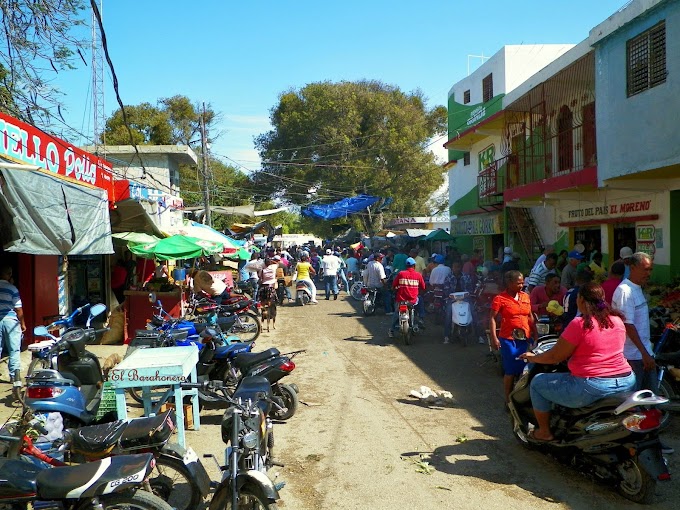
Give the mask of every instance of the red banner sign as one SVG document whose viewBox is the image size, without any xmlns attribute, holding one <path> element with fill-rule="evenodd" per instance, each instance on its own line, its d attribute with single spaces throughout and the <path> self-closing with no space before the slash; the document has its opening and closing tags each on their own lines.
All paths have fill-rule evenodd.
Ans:
<svg viewBox="0 0 680 510">
<path fill-rule="evenodd" d="M 0 155 L 15 162 L 39 167 L 41 170 L 65 177 L 71 180 L 106 190 L 110 201 L 114 202 L 112 168 L 112 163 L 82 150 L 65 141 L 47 134 L 35 127 L 0 112 Z"/>
</svg>

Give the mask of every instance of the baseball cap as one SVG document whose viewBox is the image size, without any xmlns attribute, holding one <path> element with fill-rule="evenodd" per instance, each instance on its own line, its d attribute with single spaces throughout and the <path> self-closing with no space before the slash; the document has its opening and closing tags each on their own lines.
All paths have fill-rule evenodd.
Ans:
<svg viewBox="0 0 680 510">
<path fill-rule="evenodd" d="M 325 254 L 327 255 L 331 255 L 332 253 L 333 252 L 329 249 L 326 249 Z"/>
<path fill-rule="evenodd" d="M 434 258 L 434 262 L 438 264 L 440 264 L 444 263 L 446 259 L 445 258 L 443 255 L 436 255 Z"/>
<path fill-rule="evenodd" d="M 629 247 L 625 246 L 620 249 L 620 259 L 624 259 L 632 257 L 633 253 L 632 249 Z"/>
<path fill-rule="evenodd" d="M 554 300 L 550 300 L 546 308 L 546 311 L 553 314 L 557 316 L 561 316 L 564 312 L 564 308 L 560 305 L 558 301 Z"/>
<path fill-rule="evenodd" d="M 273 260 L 278 261 L 282 260 L 281 259 L 281 258 L 279 255 L 275 255 L 273 258 Z"/>
<path fill-rule="evenodd" d="M 512 249 L 509 247 L 505 247 L 504 250 L 504 254 L 510 255 L 511 253 L 512 255 Z"/>
<path fill-rule="evenodd" d="M 571 258 L 579 260 L 583 259 L 583 255 L 578 251 L 577 250 L 573 250 L 568 253 L 568 257 Z"/>
<path fill-rule="evenodd" d="M 408 257 L 405 262 L 406 266 L 415 266 L 416 264 L 416 262 L 414 258 L 410 257 Z"/>
</svg>

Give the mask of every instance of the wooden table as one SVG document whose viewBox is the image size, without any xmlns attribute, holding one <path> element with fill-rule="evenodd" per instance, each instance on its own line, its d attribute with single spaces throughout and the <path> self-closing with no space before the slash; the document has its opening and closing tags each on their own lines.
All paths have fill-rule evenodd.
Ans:
<svg viewBox="0 0 680 510">
<path fill-rule="evenodd" d="M 136 349 L 110 372 L 109 379 L 115 389 L 117 414 L 119 419 L 127 419 L 127 412 L 125 396 L 126 389 L 131 387 L 142 388 L 145 416 L 157 415 L 159 408 L 174 394 L 178 436 L 178 443 L 185 448 L 185 434 L 183 396 L 191 396 L 193 408 L 194 430 L 200 430 L 199 399 L 197 389 L 183 390 L 180 385 L 189 380 L 196 382 L 196 365 L 198 361 L 198 349 L 195 345 L 179 347 L 149 348 Z M 167 388 L 158 402 L 152 403 L 151 399 L 152 389 Z"/>
</svg>

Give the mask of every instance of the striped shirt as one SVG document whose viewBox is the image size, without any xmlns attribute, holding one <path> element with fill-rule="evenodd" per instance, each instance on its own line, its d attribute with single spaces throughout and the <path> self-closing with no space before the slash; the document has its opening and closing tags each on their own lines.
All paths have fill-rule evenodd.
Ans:
<svg viewBox="0 0 680 510">
<path fill-rule="evenodd" d="M 5 280 L 0 280 L 0 320 L 6 317 L 17 317 L 15 310 L 15 308 L 21 308 L 22 306 L 18 290 L 14 285 Z"/>
<path fill-rule="evenodd" d="M 541 262 L 538 267 L 533 269 L 530 274 L 526 281 L 527 286 L 532 288 L 536 287 L 545 283 L 545 279 L 547 275 L 550 271 L 546 266 L 544 262 Z"/>
</svg>

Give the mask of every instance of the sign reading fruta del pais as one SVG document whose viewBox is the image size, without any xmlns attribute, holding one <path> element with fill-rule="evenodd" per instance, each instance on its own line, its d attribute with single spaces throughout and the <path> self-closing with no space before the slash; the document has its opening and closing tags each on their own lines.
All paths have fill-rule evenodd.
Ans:
<svg viewBox="0 0 680 510">
<path fill-rule="evenodd" d="M 0 155 L 12 161 L 19 163 L 36 166 L 45 171 L 63 176 L 73 180 L 107 190 L 110 199 L 112 199 L 113 182 L 111 170 L 113 166 L 107 161 L 73 146 L 67 142 L 47 134 L 32 126 L 7 115 L 0 113 Z"/>
</svg>

